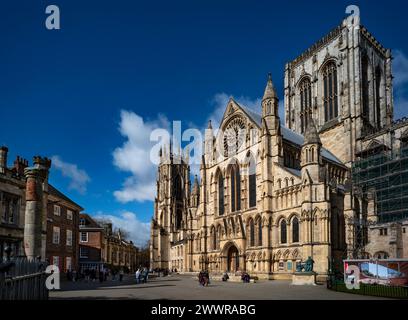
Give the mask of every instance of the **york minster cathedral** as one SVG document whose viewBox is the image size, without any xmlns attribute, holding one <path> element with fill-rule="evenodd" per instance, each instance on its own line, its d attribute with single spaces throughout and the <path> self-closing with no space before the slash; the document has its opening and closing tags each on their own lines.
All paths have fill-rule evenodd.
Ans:
<svg viewBox="0 0 408 320">
<path fill-rule="evenodd" d="M 279 99 L 270 75 L 267 81 L 259 111 L 250 109 L 231 98 L 227 105 L 219 128 L 213 128 L 210 122 L 206 130 L 200 172 L 191 183 L 188 159 L 169 148 L 161 150 L 157 178 L 157 193 L 151 227 L 150 250 L 151 268 L 176 269 L 181 272 L 194 272 L 207 269 L 212 273 L 246 271 L 261 278 L 272 279 L 286 278 L 296 271 L 296 265 L 311 256 L 315 263 L 314 268 L 321 280 L 332 270 L 340 267 L 344 258 L 400 258 L 408 256 L 408 239 L 404 230 L 408 224 L 408 203 L 393 211 L 380 191 L 356 179 L 362 172 L 355 164 L 370 157 L 387 156 L 388 161 L 399 161 L 408 143 L 408 120 L 393 121 L 392 59 L 391 50 L 384 48 L 360 22 L 358 17 L 348 17 L 337 27 L 284 67 L 284 105 L 285 119 L 280 119 L 278 111 Z"/>
</svg>

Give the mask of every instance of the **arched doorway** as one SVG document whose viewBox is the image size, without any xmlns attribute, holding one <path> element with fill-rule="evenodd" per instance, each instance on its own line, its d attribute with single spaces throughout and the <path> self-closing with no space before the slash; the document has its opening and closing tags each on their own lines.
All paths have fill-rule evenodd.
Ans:
<svg viewBox="0 0 408 320">
<path fill-rule="evenodd" d="M 239 266 L 239 255 L 237 247 L 233 245 L 228 249 L 227 260 L 227 270 L 230 272 L 235 272 L 238 270 Z"/>
</svg>

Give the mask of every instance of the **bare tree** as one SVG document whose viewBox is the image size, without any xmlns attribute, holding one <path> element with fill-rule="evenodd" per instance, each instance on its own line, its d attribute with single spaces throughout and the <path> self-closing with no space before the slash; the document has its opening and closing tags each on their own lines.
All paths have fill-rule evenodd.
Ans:
<svg viewBox="0 0 408 320">
<path fill-rule="evenodd" d="M 126 230 L 115 227 L 114 226 L 113 232 L 114 234 L 118 234 L 118 233 L 120 229 L 121 236 L 123 240 L 127 240 L 129 239 L 130 233 Z"/>
</svg>

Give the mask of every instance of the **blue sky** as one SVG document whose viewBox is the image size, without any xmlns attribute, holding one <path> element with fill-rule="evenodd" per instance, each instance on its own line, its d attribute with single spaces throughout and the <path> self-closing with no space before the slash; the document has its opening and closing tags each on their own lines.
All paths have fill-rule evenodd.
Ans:
<svg viewBox="0 0 408 320">
<path fill-rule="evenodd" d="M 277 89 L 282 98 L 284 65 L 339 24 L 344 17 L 348 1 L 284 1 L 280 2 L 264 1 L 133 1 L 26 0 L 22 1 L 1 1 L 0 8 L 0 143 L 10 148 L 9 166 L 17 154 L 31 160 L 35 154 L 53 157 L 54 163 L 50 178 L 51 183 L 84 207 L 86 212 L 110 217 L 118 226 L 128 229 L 138 244 L 147 240 L 149 222 L 153 213 L 152 192 L 155 171 L 153 165 L 145 164 L 147 145 L 143 142 L 147 131 L 157 126 L 166 126 L 173 120 L 182 120 L 183 128 L 192 127 L 203 128 L 210 117 L 216 117 L 230 94 L 256 108 L 265 85 L 267 73 L 271 72 Z M 408 44 L 405 38 L 407 3 L 391 1 L 357 1 L 353 3 L 359 5 L 363 23 L 383 45 L 394 50 L 395 96 L 397 116 L 407 115 L 403 108 L 408 106 L 408 93 L 405 88 L 408 81 Z M 61 11 L 61 30 L 51 31 L 45 28 L 45 7 L 51 4 L 58 5 Z"/>
</svg>

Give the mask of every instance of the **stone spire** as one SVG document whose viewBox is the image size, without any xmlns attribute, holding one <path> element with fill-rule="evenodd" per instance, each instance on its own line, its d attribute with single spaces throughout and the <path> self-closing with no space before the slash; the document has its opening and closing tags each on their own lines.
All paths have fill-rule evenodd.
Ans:
<svg viewBox="0 0 408 320">
<path fill-rule="evenodd" d="M 213 129 L 212 126 L 212 122 L 213 121 L 209 120 L 208 125 L 208 129 L 212 130 Z"/>
<path fill-rule="evenodd" d="M 205 129 L 204 146 L 204 154 L 206 158 L 206 161 L 209 163 L 213 157 L 213 140 L 214 138 L 212 124 L 211 120 L 209 120 L 207 129 Z"/>
<path fill-rule="evenodd" d="M 312 117 L 310 117 L 309 120 L 308 125 L 306 129 L 304 137 L 305 137 L 304 141 L 304 145 L 311 144 L 320 144 L 321 146 L 321 141 Z"/>
<path fill-rule="evenodd" d="M 271 73 L 268 74 L 268 79 L 266 87 L 264 93 L 264 95 L 262 100 L 271 99 L 275 99 L 277 98 L 276 91 L 273 84 L 272 80 Z"/>
</svg>

